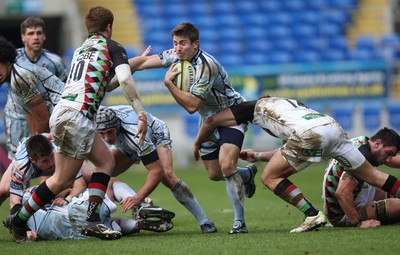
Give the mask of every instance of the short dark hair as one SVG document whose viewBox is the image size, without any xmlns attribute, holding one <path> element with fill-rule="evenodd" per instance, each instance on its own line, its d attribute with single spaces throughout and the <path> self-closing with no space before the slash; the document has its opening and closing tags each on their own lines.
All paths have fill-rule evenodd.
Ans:
<svg viewBox="0 0 400 255">
<path fill-rule="evenodd" d="M 400 148 L 400 137 L 398 133 L 392 129 L 385 127 L 378 131 L 372 136 L 371 136 L 370 140 L 373 142 L 379 139 L 382 141 L 383 146 L 395 146 L 399 152 Z"/>
<path fill-rule="evenodd" d="M 36 134 L 38 135 L 34 135 L 29 138 L 28 139 L 26 143 L 26 149 L 29 157 L 34 158 L 32 159 L 37 159 L 41 157 L 48 156 L 53 152 L 53 146 L 51 142 L 44 136 L 40 134 Z"/>
<path fill-rule="evenodd" d="M 13 63 L 15 61 L 16 55 L 17 55 L 15 46 L 9 41 L 5 38 L 1 36 L 0 37 L 0 63 L 5 64 Z"/>
<path fill-rule="evenodd" d="M 198 28 L 194 25 L 192 23 L 186 22 L 184 22 L 179 24 L 172 30 L 171 35 L 173 36 L 171 37 L 176 36 L 188 37 L 191 42 L 193 42 L 197 40 L 199 40 L 200 33 Z"/>
<path fill-rule="evenodd" d="M 21 23 L 20 28 L 21 34 L 25 34 L 27 28 L 42 27 L 43 31 L 45 30 L 45 22 L 40 17 L 36 17 L 32 16 L 27 18 Z"/>
<path fill-rule="evenodd" d="M 92 8 L 88 10 L 88 12 L 85 17 L 85 23 L 89 34 L 97 32 L 104 32 L 109 24 L 112 26 L 114 19 L 113 13 L 108 9 L 104 7 L 98 6 Z"/>
</svg>

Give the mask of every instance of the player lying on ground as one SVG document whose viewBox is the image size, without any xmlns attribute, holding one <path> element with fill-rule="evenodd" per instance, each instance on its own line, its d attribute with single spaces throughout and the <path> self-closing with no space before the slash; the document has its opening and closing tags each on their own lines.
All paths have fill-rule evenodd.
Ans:
<svg viewBox="0 0 400 255">
<path fill-rule="evenodd" d="M 48 204 L 43 208 L 35 212 L 27 223 L 30 230 L 26 233 L 31 240 L 48 240 L 77 239 L 88 238 L 88 236 L 82 234 L 81 230 L 86 218 L 89 192 L 87 188 L 77 197 L 69 197 L 64 200 Z M 110 229 L 121 232 L 125 236 L 139 233 L 140 230 L 146 230 L 158 232 L 165 232 L 170 230 L 173 226 L 171 219 L 176 215 L 172 212 L 149 204 L 152 203 L 150 199 L 146 199 L 147 202 L 143 203 L 141 208 L 137 211 L 135 219 L 127 218 L 111 218 L 111 214 L 116 211 L 117 207 L 112 200 L 119 202 L 123 200 L 126 196 L 132 196 L 136 192 L 125 183 L 116 178 L 112 178 L 110 182 L 104 202 L 100 209 L 101 222 Z M 36 187 L 27 190 L 24 194 L 22 202 L 27 201 L 32 195 Z M 85 179 L 81 178 L 76 180 L 75 185 L 86 186 Z M 6 221 L 2 223 L 8 228 L 10 228 L 10 222 Z"/>
<path fill-rule="evenodd" d="M 298 100 L 285 98 L 271 97 L 263 97 L 258 100 L 250 101 L 228 108 L 208 118 L 203 124 L 195 140 L 193 151 L 196 160 L 200 157 L 198 151 L 204 138 L 217 127 L 235 125 L 250 122 L 261 127 L 272 135 L 285 141 L 284 145 L 274 153 L 261 176 L 262 183 L 282 199 L 298 208 L 306 217 L 302 225 L 290 231 L 293 233 L 309 231 L 325 225 L 327 221 L 324 213 L 315 208 L 304 196 L 298 187 L 291 182 L 288 177 L 307 167 L 314 162 L 319 162 L 323 159 L 335 158 L 349 174 L 370 184 L 381 188 L 393 196 L 400 197 L 400 180 L 393 176 L 378 170 L 371 165 L 349 139 L 339 124 L 331 117 L 308 108 Z M 400 136 L 397 135 L 393 138 L 396 150 L 391 152 L 394 157 L 400 148 Z"/>
</svg>

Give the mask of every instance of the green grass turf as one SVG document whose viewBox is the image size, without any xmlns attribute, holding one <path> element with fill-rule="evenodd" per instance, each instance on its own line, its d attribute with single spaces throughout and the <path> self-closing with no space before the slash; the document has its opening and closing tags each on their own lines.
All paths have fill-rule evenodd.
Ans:
<svg viewBox="0 0 400 255">
<path fill-rule="evenodd" d="M 343 229 L 326 227 L 318 231 L 306 233 L 294 234 L 288 232 L 302 223 L 303 217 L 302 213 L 274 195 L 271 191 L 264 188 L 259 179 L 264 164 L 258 164 L 260 170 L 257 176 L 257 191 L 253 198 L 245 200 L 246 223 L 250 233 L 239 235 L 227 235 L 233 222 L 233 215 L 232 208 L 226 194 L 224 182 L 213 182 L 207 179 L 207 175 L 200 165 L 196 165 L 189 169 L 180 169 L 176 171 L 177 175 L 188 184 L 208 216 L 216 223 L 218 230 L 216 234 L 203 235 L 194 218 L 185 208 L 176 201 L 169 190 L 161 185 L 154 191 L 151 197 L 157 205 L 176 212 L 176 216 L 173 221 L 175 225 L 171 231 L 164 233 L 156 233 L 143 230 L 140 235 L 127 237 L 114 241 L 103 241 L 96 239 L 34 242 L 30 244 L 17 244 L 13 242 L 11 236 L 6 228 L 0 228 L 0 254 L 55 254 L 59 255 L 68 254 L 87 254 L 91 255 L 102 254 L 252 254 L 361 254 L 397 254 L 400 247 L 398 240 L 399 226 L 386 226 L 373 229 L 365 229 L 351 228 Z M 308 199 L 318 208 L 322 210 L 321 193 L 322 181 L 325 164 L 315 164 L 290 178 L 303 192 Z M 119 177 L 138 189 L 145 179 L 146 171 L 140 166 L 139 169 L 128 171 Z M 0 209 L 0 219 L 4 219 L 8 213 L 8 199 Z M 125 216 L 120 211 L 116 216 Z"/>
</svg>

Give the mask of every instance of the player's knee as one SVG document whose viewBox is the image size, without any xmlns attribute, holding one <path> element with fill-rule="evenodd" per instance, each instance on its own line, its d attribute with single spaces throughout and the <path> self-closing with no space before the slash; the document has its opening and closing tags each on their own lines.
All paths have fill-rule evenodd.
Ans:
<svg viewBox="0 0 400 255">
<path fill-rule="evenodd" d="M 261 174 L 261 181 L 264 186 L 271 190 L 274 190 L 275 187 L 274 186 L 272 180 L 265 171 Z"/>
<path fill-rule="evenodd" d="M 219 181 L 223 180 L 223 175 L 220 173 L 212 172 L 208 172 L 208 176 L 210 180 L 215 181 Z"/>
</svg>

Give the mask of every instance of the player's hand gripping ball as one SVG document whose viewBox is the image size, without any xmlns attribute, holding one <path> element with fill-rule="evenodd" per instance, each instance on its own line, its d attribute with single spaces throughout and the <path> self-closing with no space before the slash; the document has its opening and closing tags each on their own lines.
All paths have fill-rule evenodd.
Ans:
<svg viewBox="0 0 400 255">
<path fill-rule="evenodd" d="M 178 71 L 182 72 L 176 76 L 174 82 L 175 86 L 176 86 L 180 89 L 185 91 L 189 91 L 191 85 L 194 83 L 195 79 L 195 70 L 192 64 L 188 61 L 181 61 L 176 64 L 173 69 L 174 72 Z"/>
</svg>

